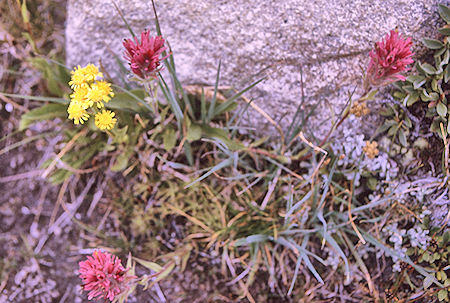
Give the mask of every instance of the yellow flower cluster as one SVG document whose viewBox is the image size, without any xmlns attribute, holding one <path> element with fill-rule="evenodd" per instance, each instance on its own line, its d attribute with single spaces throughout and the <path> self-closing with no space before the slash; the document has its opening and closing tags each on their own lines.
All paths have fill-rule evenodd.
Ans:
<svg viewBox="0 0 450 303">
<path fill-rule="evenodd" d="M 350 112 L 350 113 L 355 115 L 356 117 L 360 117 L 368 115 L 370 112 L 370 111 L 365 102 L 357 102 L 351 107 Z"/>
<path fill-rule="evenodd" d="M 84 67 L 77 66 L 71 73 L 71 81 L 68 83 L 73 90 L 73 92 L 70 96 L 71 100 L 67 111 L 69 115 L 68 118 L 74 121 L 74 124 L 82 124 L 89 119 L 90 114 L 95 114 L 95 125 L 101 130 L 109 130 L 113 128 L 117 121 L 114 117 L 115 113 L 108 110 L 104 110 L 104 103 L 109 102 L 114 95 L 114 93 L 111 88 L 111 84 L 101 79 L 104 76 L 94 64 L 89 64 Z M 98 109 L 102 109 L 101 113 Z"/>
<path fill-rule="evenodd" d="M 379 152 L 378 148 L 378 143 L 374 141 L 370 142 L 371 141 L 366 141 L 366 145 L 363 147 L 363 151 L 368 158 L 373 159 L 377 156 L 378 156 Z"/>
</svg>

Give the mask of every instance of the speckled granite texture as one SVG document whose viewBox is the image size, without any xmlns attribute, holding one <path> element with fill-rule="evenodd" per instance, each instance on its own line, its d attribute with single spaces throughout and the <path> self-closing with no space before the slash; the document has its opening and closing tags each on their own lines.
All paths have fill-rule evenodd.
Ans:
<svg viewBox="0 0 450 303">
<path fill-rule="evenodd" d="M 244 82 L 257 79 L 256 74 L 267 67 L 268 79 L 254 89 L 250 95 L 256 103 L 286 128 L 301 99 L 300 78 L 300 66 L 303 67 L 304 90 L 307 103 L 305 107 L 321 102 L 311 125 L 321 134 L 330 124 L 334 113 L 338 112 L 346 102 L 349 92 L 357 87 L 368 62 L 367 55 L 373 44 L 385 35 L 388 31 L 397 27 L 403 33 L 412 36 L 420 52 L 419 39 L 424 36 L 436 36 L 435 28 L 439 18 L 437 12 L 437 0 L 282 0 L 251 1 L 233 0 L 222 1 L 190 0 L 157 0 L 156 4 L 163 32 L 173 49 L 179 75 L 184 83 L 214 84 L 218 61 L 222 60 L 222 85 L 232 85 L 241 88 Z M 69 0 L 66 36 L 68 65 L 102 62 L 112 76 L 118 78 L 119 70 L 115 57 L 123 58 L 122 39 L 129 37 L 129 33 L 110 0 Z M 150 1 L 134 0 L 115 0 L 136 33 L 146 28 L 154 31 L 153 14 Z M 270 128 L 257 112 L 250 112 L 246 124 L 270 132 Z"/>
</svg>

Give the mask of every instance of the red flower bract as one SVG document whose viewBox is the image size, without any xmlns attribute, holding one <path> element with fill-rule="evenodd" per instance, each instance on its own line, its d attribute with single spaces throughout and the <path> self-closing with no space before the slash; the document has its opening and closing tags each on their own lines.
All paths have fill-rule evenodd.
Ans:
<svg viewBox="0 0 450 303">
<path fill-rule="evenodd" d="M 134 277 L 127 274 L 127 272 L 121 264 L 121 262 L 119 258 L 106 252 L 95 250 L 92 256 L 88 256 L 86 261 L 79 262 L 79 269 L 80 277 L 83 281 L 83 286 L 84 290 L 89 291 L 88 296 L 89 300 L 99 296 L 113 301 L 115 296 L 119 294 L 123 291 L 128 288 L 128 282 Z"/>
<path fill-rule="evenodd" d="M 365 85 L 382 86 L 399 80 L 404 81 L 406 77 L 399 73 L 407 71 L 410 69 L 407 65 L 411 64 L 414 62 L 412 58 L 413 54 L 411 50 L 412 43 L 411 38 L 403 39 L 397 31 L 391 30 L 382 41 L 376 43 L 374 49 L 369 53 L 370 60 L 365 81 Z"/>
<path fill-rule="evenodd" d="M 150 37 L 150 32 L 146 30 L 141 33 L 141 40 L 140 44 L 136 36 L 134 37 L 134 41 L 126 38 L 123 44 L 126 49 L 125 54 L 125 58 L 129 63 L 133 73 L 142 78 L 156 77 L 156 73 L 161 70 L 160 65 L 160 61 L 165 59 L 167 56 L 161 59 L 158 57 L 168 48 L 164 46 L 165 40 L 160 36 Z"/>
</svg>

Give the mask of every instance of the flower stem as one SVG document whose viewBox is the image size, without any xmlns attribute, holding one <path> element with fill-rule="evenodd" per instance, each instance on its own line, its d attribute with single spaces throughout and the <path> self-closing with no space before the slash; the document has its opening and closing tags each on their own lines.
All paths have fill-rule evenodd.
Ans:
<svg viewBox="0 0 450 303">
<path fill-rule="evenodd" d="M 157 103 L 155 85 L 153 85 L 152 80 L 144 80 L 144 86 L 145 90 L 148 94 L 149 97 L 151 101 L 151 106 L 155 114 L 158 114 L 158 105 Z"/>
</svg>

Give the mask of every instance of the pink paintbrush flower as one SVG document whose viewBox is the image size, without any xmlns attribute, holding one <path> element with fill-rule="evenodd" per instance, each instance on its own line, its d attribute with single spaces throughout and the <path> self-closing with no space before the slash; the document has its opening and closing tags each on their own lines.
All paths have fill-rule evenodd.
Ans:
<svg viewBox="0 0 450 303">
<path fill-rule="evenodd" d="M 92 256 L 88 256 L 86 261 L 79 262 L 79 269 L 80 277 L 83 281 L 83 287 L 85 291 L 89 291 L 88 298 L 90 300 L 99 296 L 103 298 L 113 301 L 115 297 L 129 288 L 128 282 L 136 277 L 129 275 L 122 265 L 119 258 L 106 252 L 95 250 Z"/>
<path fill-rule="evenodd" d="M 137 37 L 134 37 L 134 41 L 130 39 L 125 39 L 123 44 L 126 49 L 125 54 L 125 58 L 129 63 L 133 73 L 142 78 L 156 77 L 156 73 L 161 70 L 160 65 L 161 60 L 163 60 L 169 56 L 160 59 L 160 55 L 168 48 L 164 46 L 165 40 L 160 36 L 150 37 L 150 32 L 146 30 L 141 33 L 141 42 L 138 41 Z"/>
<path fill-rule="evenodd" d="M 399 80 L 403 81 L 407 78 L 400 73 L 410 70 L 411 69 L 407 66 L 415 61 L 411 58 L 413 54 L 411 50 L 412 43 L 411 38 L 402 38 L 397 31 L 391 30 L 382 41 L 377 42 L 374 49 L 369 53 L 370 60 L 365 81 L 365 86 L 368 87 L 369 85 L 376 86 L 382 86 Z"/>
</svg>

